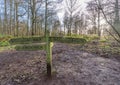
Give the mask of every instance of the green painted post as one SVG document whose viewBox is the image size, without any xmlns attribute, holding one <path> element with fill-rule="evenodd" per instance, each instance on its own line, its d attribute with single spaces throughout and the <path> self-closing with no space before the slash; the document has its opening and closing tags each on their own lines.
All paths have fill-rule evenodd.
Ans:
<svg viewBox="0 0 120 85">
<path fill-rule="evenodd" d="M 50 40 L 49 36 L 49 32 L 47 30 L 46 39 L 46 46 L 47 60 L 47 76 L 50 78 L 52 75 L 52 50 L 53 44 L 54 43 L 50 42 L 49 38 Z"/>
<path fill-rule="evenodd" d="M 49 37 L 49 31 L 47 27 L 47 13 L 48 15 L 47 10 L 48 0 L 46 0 L 45 3 L 45 32 L 46 46 L 46 53 L 47 59 L 46 57 L 47 65 L 47 76 L 50 78 L 52 74 L 52 56 L 50 44 Z"/>
</svg>

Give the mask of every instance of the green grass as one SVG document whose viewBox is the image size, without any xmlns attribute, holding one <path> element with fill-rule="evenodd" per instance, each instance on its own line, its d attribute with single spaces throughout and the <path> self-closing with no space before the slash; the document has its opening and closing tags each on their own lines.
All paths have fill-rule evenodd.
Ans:
<svg viewBox="0 0 120 85">
<path fill-rule="evenodd" d="M 10 46 L 9 45 L 11 44 L 7 41 L 1 41 L 0 43 L 0 47 Z"/>
<path fill-rule="evenodd" d="M 16 44 L 27 44 L 36 43 L 40 43 L 45 42 L 45 37 L 26 37 L 22 38 L 24 37 L 21 37 L 17 38 L 13 38 L 8 42 L 13 45 Z M 88 39 L 84 38 L 80 38 L 68 37 L 50 37 L 49 40 L 50 38 L 50 42 L 55 42 L 68 43 L 81 44 L 86 43 Z"/>
<path fill-rule="evenodd" d="M 45 50 L 45 45 L 17 45 L 19 46 L 15 46 L 15 49 L 18 51 L 32 51 L 41 50 Z"/>
<path fill-rule="evenodd" d="M 10 50 L 15 50 L 15 45 L 12 45 L 12 46 L 0 47 L 0 52 L 2 52 Z"/>
<path fill-rule="evenodd" d="M 27 51 L 31 50 L 29 51 L 36 50 L 44 50 L 45 48 L 44 44 L 43 46 L 36 44 L 37 43 L 41 43 L 45 42 L 45 37 L 40 37 L 36 36 L 32 37 L 18 37 L 12 38 L 8 36 L 9 37 L 4 37 L 0 38 L 2 41 L 0 42 L 1 50 L 7 50 L 5 49 L 11 50 L 11 47 L 14 46 L 12 49 L 19 50 L 29 50 Z M 81 45 L 85 44 L 92 39 L 91 38 L 91 37 L 84 35 L 71 35 L 73 36 L 68 37 L 70 36 L 60 37 L 55 37 L 53 36 L 49 38 L 50 40 L 50 42 L 58 42 L 62 43 L 75 44 L 81 44 Z"/>
</svg>

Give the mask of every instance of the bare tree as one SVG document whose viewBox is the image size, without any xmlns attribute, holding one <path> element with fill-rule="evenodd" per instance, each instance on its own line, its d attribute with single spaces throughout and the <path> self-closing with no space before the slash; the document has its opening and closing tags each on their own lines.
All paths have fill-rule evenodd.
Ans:
<svg viewBox="0 0 120 85">
<path fill-rule="evenodd" d="M 68 35 L 70 35 L 71 37 L 72 29 L 73 21 L 73 17 L 80 11 L 80 7 L 79 0 L 66 0 L 66 11 L 68 12 L 69 16 L 69 22 L 68 31 Z"/>
<path fill-rule="evenodd" d="M 52 35 L 54 36 L 58 36 L 59 32 L 61 32 L 60 28 L 59 30 L 60 26 L 60 21 L 58 20 L 57 19 L 54 23 L 52 31 Z"/>
<path fill-rule="evenodd" d="M 2 13 L 0 9 L 0 34 L 3 34 L 3 24 L 2 17 Z M 0 6 L 1 8 L 1 4 Z"/>
<path fill-rule="evenodd" d="M 15 11 L 14 9 L 15 13 L 15 25 L 16 31 L 15 36 L 18 36 L 19 34 L 19 27 L 18 14 L 18 6 L 19 2 L 16 0 L 15 0 L 14 5 L 15 7 Z"/>
<path fill-rule="evenodd" d="M 30 5 L 29 7 L 30 3 L 29 5 L 30 1 L 28 0 L 28 2 L 27 6 L 28 4 L 27 9 L 27 36 L 29 36 L 29 27 L 30 15 Z"/>
<path fill-rule="evenodd" d="M 117 31 L 120 33 L 120 26 L 119 23 L 120 25 L 119 12 L 119 4 L 118 0 L 115 0 L 115 16 L 114 25 Z"/>
<path fill-rule="evenodd" d="M 10 3 L 10 15 L 9 26 L 10 24 L 9 34 L 12 35 L 12 20 L 13 22 L 12 17 L 13 5 L 13 0 L 10 0 L 9 5 Z"/>
<path fill-rule="evenodd" d="M 4 0 L 4 32 L 6 35 L 8 31 L 7 28 L 8 22 L 7 21 L 8 17 L 7 19 L 7 0 Z"/>
<path fill-rule="evenodd" d="M 96 31 L 92 33 L 98 34 L 98 35 L 100 39 L 101 34 L 100 23 L 101 14 L 100 7 L 96 4 L 98 4 L 98 1 L 96 0 L 92 0 L 94 1 L 91 1 L 87 3 L 88 5 L 87 6 L 87 10 L 88 10 L 90 15 L 89 16 L 89 20 L 93 23 L 91 23 L 93 26 L 93 30 L 94 30 Z"/>
<path fill-rule="evenodd" d="M 99 0 L 98 0 L 99 3 L 97 4 L 100 7 L 100 9 L 101 10 L 105 20 L 106 20 L 107 23 L 110 25 L 114 32 L 115 32 L 115 34 L 111 33 L 108 29 L 105 30 L 109 33 L 115 40 L 120 43 L 120 32 L 118 31 L 119 14 L 118 13 L 120 12 L 118 10 L 119 8 L 118 5 L 116 6 L 116 4 L 118 4 L 118 0 L 116 0 L 116 2 L 115 3 L 117 3 L 115 4 L 115 22 L 117 22 L 117 26 L 113 24 L 108 20 L 108 18 L 104 10 L 106 10 L 102 7 L 102 5 Z M 118 18 L 117 20 L 116 18 Z M 116 24 L 116 23 L 115 24 Z"/>
</svg>

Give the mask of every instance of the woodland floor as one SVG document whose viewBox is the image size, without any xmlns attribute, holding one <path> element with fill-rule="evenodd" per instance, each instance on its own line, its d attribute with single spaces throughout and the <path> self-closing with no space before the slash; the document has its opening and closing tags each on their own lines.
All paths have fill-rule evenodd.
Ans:
<svg viewBox="0 0 120 85">
<path fill-rule="evenodd" d="M 102 54 L 102 55 L 95 53 L 89 52 L 79 49 L 80 47 L 77 45 L 75 46 L 71 44 L 67 45 L 68 44 L 55 43 L 54 47 L 53 48 L 53 75 L 52 79 L 47 79 L 46 74 L 46 61 L 45 52 L 43 51 L 9 51 L 1 52 L 0 55 L 0 85 L 120 85 L 120 55 L 117 54 L 115 55 Z"/>
</svg>

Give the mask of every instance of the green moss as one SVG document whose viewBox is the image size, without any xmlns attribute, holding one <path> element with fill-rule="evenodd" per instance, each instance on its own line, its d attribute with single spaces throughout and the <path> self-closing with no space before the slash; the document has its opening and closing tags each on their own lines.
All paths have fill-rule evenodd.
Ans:
<svg viewBox="0 0 120 85">
<path fill-rule="evenodd" d="M 9 46 L 10 45 L 8 41 L 1 41 L 0 43 L 0 47 Z"/>
<path fill-rule="evenodd" d="M 46 41 L 45 40 L 45 38 L 43 37 L 20 37 L 18 38 L 11 38 L 13 39 L 9 40 L 10 44 L 25 44 L 36 43 L 40 42 L 38 43 Z"/>
<path fill-rule="evenodd" d="M 15 49 L 19 51 L 31 51 L 40 50 L 44 50 L 45 49 L 45 45 L 18 45 L 20 46 L 16 46 Z"/>
<path fill-rule="evenodd" d="M 106 39 L 102 39 L 101 38 L 100 42 L 104 43 L 108 41 Z"/>
<path fill-rule="evenodd" d="M 10 46 L 0 47 L 0 52 L 2 52 L 8 50 L 15 50 L 15 46 L 13 45 L 14 46 Z"/>
<path fill-rule="evenodd" d="M 36 43 L 40 43 L 45 42 L 45 38 L 43 37 L 28 37 L 24 38 L 20 37 L 22 38 L 14 38 L 9 41 L 11 45 L 12 44 L 27 44 Z M 65 37 L 49 37 L 50 41 L 51 42 L 55 42 L 68 43 L 79 44 L 83 44 L 87 42 L 89 40 L 84 38 L 79 38 Z"/>
</svg>

